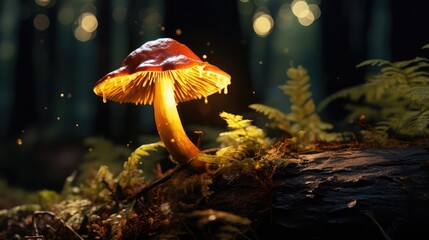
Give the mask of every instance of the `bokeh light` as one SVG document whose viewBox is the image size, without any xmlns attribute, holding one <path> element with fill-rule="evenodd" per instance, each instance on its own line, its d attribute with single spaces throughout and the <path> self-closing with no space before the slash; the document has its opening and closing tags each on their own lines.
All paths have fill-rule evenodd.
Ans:
<svg viewBox="0 0 429 240">
<path fill-rule="evenodd" d="M 310 11 L 307 2 L 303 0 L 296 0 L 292 2 L 291 7 L 293 14 L 299 18 L 305 17 L 308 13 Z"/>
<path fill-rule="evenodd" d="M 299 23 L 304 26 L 308 26 L 312 24 L 316 19 L 320 17 L 321 13 L 321 11 L 318 5 L 313 3 L 314 4 L 309 4 L 304 0 L 294 0 L 291 5 L 291 9 L 293 13 L 298 19 Z"/>
<path fill-rule="evenodd" d="M 321 14 L 321 11 L 318 5 L 314 4 L 310 4 L 309 6 L 309 10 L 311 11 L 313 15 L 315 20 L 319 18 Z"/>
<path fill-rule="evenodd" d="M 308 11 L 306 16 L 302 17 L 299 17 L 298 20 L 299 21 L 301 25 L 305 26 L 309 26 L 310 25 L 314 22 L 315 18 L 312 12 L 310 11 Z"/>
<path fill-rule="evenodd" d="M 82 42 L 86 42 L 90 40 L 92 36 L 92 33 L 85 30 L 80 26 L 78 26 L 74 31 L 74 35 L 76 39 Z"/>
<path fill-rule="evenodd" d="M 35 3 L 40 6 L 47 6 L 52 2 L 49 0 L 35 0 Z"/>
<path fill-rule="evenodd" d="M 96 30 L 98 26 L 98 21 L 94 13 L 92 12 L 84 12 L 79 16 L 78 21 L 78 26 L 75 28 L 74 33 L 75 38 L 80 41 L 83 42 L 89 41 L 90 39 L 94 38 L 96 34 Z"/>
<path fill-rule="evenodd" d="M 61 24 L 66 25 L 73 23 L 74 19 L 74 12 L 72 8 L 70 7 L 64 7 L 60 9 L 58 13 L 58 19 Z"/>
<path fill-rule="evenodd" d="M 79 24 L 83 29 L 84 30 L 90 33 L 94 32 L 97 28 L 98 26 L 98 22 L 96 16 L 92 13 L 88 12 L 84 12 L 86 13 L 81 14 L 78 20 L 79 22 Z"/>
<path fill-rule="evenodd" d="M 141 10 L 139 16 L 140 14 L 140 19 L 142 20 L 143 24 L 143 28 L 150 29 L 148 30 L 153 30 L 158 29 L 162 22 L 162 16 L 160 12 L 155 8 L 147 8 Z"/>
<path fill-rule="evenodd" d="M 253 28 L 256 34 L 261 37 L 265 37 L 268 36 L 272 29 L 274 25 L 274 23 L 273 19 L 269 14 L 262 12 L 257 12 L 254 17 L 253 24 Z"/>
<path fill-rule="evenodd" d="M 47 29 L 49 27 L 50 23 L 49 18 L 44 14 L 39 14 L 37 15 L 36 15 L 33 21 L 33 24 L 35 28 L 42 31 Z"/>
<path fill-rule="evenodd" d="M 90 12 L 88 13 L 93 13 L 94 15 L 97 14 L 97 10 L 96 6 L 92 3 L 90 2 L 88 2 L 84 4 L 81 8 L 81 13 Z"/>
<path fill-rule="evenodd" d="M 5 60 L 10 58 L 14 56 L 15 52 L 15 45 L 13 42 L 9 41 L 2 41 L 0 44 L 0 60 Z"/>
</svg>

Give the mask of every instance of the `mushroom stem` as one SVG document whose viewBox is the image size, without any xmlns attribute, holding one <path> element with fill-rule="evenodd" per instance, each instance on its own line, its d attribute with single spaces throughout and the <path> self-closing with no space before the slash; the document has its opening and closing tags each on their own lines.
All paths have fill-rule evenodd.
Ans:
<svg viewBox="0 0 429 240">
<path fill-rule="evenodd" d="M 163 74 L 159 74 L 162 76 L 155 82 L 154 110 L 156 126 L 159 134 L 166 148 L 174 160 L 181 164 L 185 164 L 189 162 L 192 167 L 196 168 L 203 167 L 205 164 L 195 158 L 202 152 L 190 141 L 183 128 L 176 106 L 176 101 L 174 95 L 174 91 L 173 80 Z"/>
</svg>

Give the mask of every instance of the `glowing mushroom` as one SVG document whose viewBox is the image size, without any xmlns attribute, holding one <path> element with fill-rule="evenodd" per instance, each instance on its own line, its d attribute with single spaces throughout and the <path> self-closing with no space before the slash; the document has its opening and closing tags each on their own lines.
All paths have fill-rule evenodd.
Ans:
<svg viewBox="0 0 429 240">
<path fill-rule="evenodd" d="M 198 169 L 205 166 L 204 162 L 197 159 L 201 152 L 188 138 L 182 126 L 176 107 L 176 103 L 196 99 L 207 98 L 207 96 L 222 90 L 227 94 L 227 87 L 230 83 L 230 76 L 215 66 L 203 61 L 186 46 L 172 39 L 166 38 L 161 38 L 156 40 L 147 42 L 131 53 L 117 70 L 111 72 L 102 78 L 95 84 L 94 91 L 97 95 L 102 96 L 105 103 L 107 99 L 119 102 L 141 104 L 153 104 L 156 126 L 162 141 L 174 160 L 182 164 L 189 163 L 193 168 Z"/>
</svg>

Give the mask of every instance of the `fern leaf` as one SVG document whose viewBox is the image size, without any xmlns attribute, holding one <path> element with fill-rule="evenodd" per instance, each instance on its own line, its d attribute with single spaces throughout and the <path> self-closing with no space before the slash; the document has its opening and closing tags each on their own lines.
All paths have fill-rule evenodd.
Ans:
<svg viewBox="0 0 429 240">
<path fill-rule="evenodd" d="M 426 62 L 429 60 L 426 58 L 420 57 L 416 57 L 416 58 L 409 60 L 401 61 L 393 63 L 392 65 L 398 68 L 403 68 L 409 65 L 420 62 Z"/>
<path fill-rule="evenodd" d="M 317 111 L 319 112 L 324 109 L 327 105 L 336 100 L 342 98 L 347 98 L 353 101 L 358 101 L 361 97 L 365 95 L 366 92 L 362 84 L 357 86 L 355 86 L 343 89 L 333 94 L 332 94 L 323 100 L 322 101 L 318 106 Z"/>
<path fill-rule="evenodd" d="M 141 157 L 148 156 L 150 151 L 155 151 L 160 147 L 164 147 L 164 145 L 160 140 L 159 142 L 148 144 L 144 144 L 138 147 L 135 151 L 131 153 L 130 157 L 133 158 L 140 159 Z"/>
<path fill-rule="evenodd" d="M 314 140 L 316 137 L 325 139 L 326 140 L 333 140 L 335 134 L 326 133 L 325 130 L 332 128 L 332 125 L 322 122 L 316 111 L 316 106 L 314 103 L 310 89 L 310 78 L 306 69 L 300 65 L 297 68 L 291 67 L 285 72 L 290 79 L 283 85 L 279 86 L 283 93 L 289 97 L 291 104 L 291 112 L 287 114 L 283 113 L 276 109 L 264 105 L 256 104 L 250 106 L 257 111 L 261 112 L 269 118 L 275 120 L 273 125 L 278 126 L 283 126 L 282 130 L 285 130 L 297 139 L 303 140 L 302 144 L 307 144 Z"/>
<path fill-rule="evenodd" d="M 229 129 L 232 129 L 226 132 L 220 133 L 217 140 L 221 143 L 221 147 L 234 146 L 238 146 L 244 144 L 248 145 L 253 148 L 263 148 L 269 145 L 270 141 L 266 136 L 263 130 L 251 124 L 252 120 L 243 119 L 243 116 L 231 114 L 226 112 L 220 113 L 221 118 L 226 121 Z"/>
<path fill-rule="evenodd" d="M 378 66 L 391 65 L 391 62 L 386 60 L 380 59 L 370 59 L 365 61 L 364 61 L 357 65 L 356 67 L 359 68 L 365 66 Z"/>
<path fill-rule="evenodd" d="M 291 120 L 290 116 L 275 108 L 262 104 L 252 104 L 248 106 L 250 107 L 249 108 L 253 109 L 258 112 L 263 113 L 268 119 L 273 120 L 278 122 L 285 121 L 289 121 Z"/>
<path fill-rule="evenodd" d="M 221 114 L 220 112 L 220 117 L 226 121 L 229 128 L 236 129 L 242 129 L 249 126 L 253 120 L 243 119 L 243 116 L 231 114 L 226 112 L 222 112 Z"/>
<path fill-rule="evenodd" d="M 413 87 L 409 87 L 406 95 L 409 100 L 418 104 L 423 105 L 428 105 L 429 103 L 429 86 L 417 86 Z"/>
</svg>

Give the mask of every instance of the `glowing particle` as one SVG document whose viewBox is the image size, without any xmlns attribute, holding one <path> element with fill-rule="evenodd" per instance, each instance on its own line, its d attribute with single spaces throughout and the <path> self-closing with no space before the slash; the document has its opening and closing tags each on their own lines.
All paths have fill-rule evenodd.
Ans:
<svg viewBox="0 0 429 240">
<path fill-rule="evenodd" d="M 207 59 L 207 55 L 205 54 L 203 54 L 202 57 L 203 59 Z"/>
<path fill-rule="evenodd" d="M 204 99 L 204 103 L 207 104 L 208 104 L 208 99 L 205 95 Z"/>
<path fill-rule="evenodd" d="M 24 144 L 23 143 L 23 140 L 20 138 L 17 139 L 17 144 L 20 145 Z"/>
<path fill-rule="evenodd" d="M 67 98 L 72 98 L 72 94 L 70 93 L 68 93 L 67 96 Z"/>
<path fill-rule="evenodd" d="M 263 64 L 263 61 L 261 60 L 260 59 L 259 64 Z"/>
<path fill-rule="evenodd" d="M 161 25 L 160 27 L 160 31 L 165 31 L 165 26 Z"/>
<path fill-rule="evenodd" d="M 74 125 L 77 127 L 79 127 L 79 124 L 77 123 Z"/>
<path fill-rule="evenodd" d="M 211 42 L 209 41 L 205 44 L 208 46 L 212 45 L 211 44 Z"/>
<path fill-rule="evenodd" d="M 173 143 L 175 142 L 175 139 L 173 138 L 169 141 Z"/>
<path fill-rule="evenodd" d="M 62 119 L 61 118 L 60 116 L 56 116 L 58 117 L 56 118 L 58 121 Z"/>
<path fill-rule="evenodd" d="M 88 148 L 88 152 L 92 152 L 94 150 L 92 148 Z"/>
<path fill-rule="evenodd" d="M 212 221 L 216 220 L 216 216 L 214 215 L 210 215 L 210 217 L 209 215 L 207 219 L 210 221 Z"/>
<path fill-rule="evenodd" d="M 44 110 L 48 110 L 48 107 L 46 106 L 45 105 Z"/>
<path fill-rule="evenodd" d="M 63 98 L 64 97 L 64 93 L 60 93 L 60 97 Z"/>
<path fill-rule="evenodd" d="M 176 34 L 176 35 L 180 36 L 182 33 L 182 31 L 179 27 L 178 30 L 177 28 L 175 32 Z"/>
</svg>

